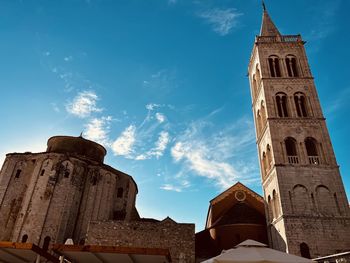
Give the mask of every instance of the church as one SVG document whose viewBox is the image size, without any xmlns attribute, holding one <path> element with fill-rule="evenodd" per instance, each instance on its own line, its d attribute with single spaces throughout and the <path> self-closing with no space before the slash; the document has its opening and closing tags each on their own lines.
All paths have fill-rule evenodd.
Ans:
<svg viewBox="0 0 350 263">
<path fill-rule="evenodd" d="M 350 210 L 344 187 L 305 51 L 303 38 L 299 35 L 282 35 L 272 20 L 264 6 L 260 35 L 256 36 L 248 67 L 250 85 L 263 192 L 261 196 L 239 182 L 211 200 L 204 230 L 194 234 L 194 224 L 177 223 L 169 217 L 161 221 L 150 218 L 141 218 L 135 206 L 137 185 L 131 176 L 104 164 L 105 147 L 81 137 L 55 136 L 48 140 L 46 151 L 41 153 L 7 153 L 0 175 L 0 262 L 59 262 L 58 256 L 77 262 L 197 262 L 220 254 L 223 249 L 228 249 L 247 239 L 253 239 L 267 244 L 274 249 L 309 258 L 314 258 L 350 251 Z"/>
</svg>

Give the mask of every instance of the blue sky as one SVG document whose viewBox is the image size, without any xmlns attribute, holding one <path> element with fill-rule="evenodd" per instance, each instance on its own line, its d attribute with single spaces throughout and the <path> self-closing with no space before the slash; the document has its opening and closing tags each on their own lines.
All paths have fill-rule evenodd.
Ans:
<svg viewBox="0 0 350 263">
<path fill-rule="evenodd" d="M 247 70 L 247 66 L 255 35 L 259 33 L 262 13 L 261 2 L 257 0 L 117 0 L 64 0 L 60 1 L 18 0 L 0 0 L 0 77 L 0 117 L 2 121 L 0 132 L 0 164 L 8 152 L 44 151 L 47 139 L 55 135 L 79 135 L 82 130 L 85 137 L 102 143 L 107 149 L 106 163 L 133 176 L 138 185 L 137 208 L 142 216 L 162 219 L 168 215 L 179 222 L 195 222 L 197 231 L 203 229 L 210 200 L 238 180 L 262 194 L 256 148 Z M 306 49 L 333 144 L 348 195 L 350 194 L 349 164 L 347 136 L 350 132 L 349 116 L 350 82 L 348 77 L 350 70 L 348 44 L 350 40 L 349 1 L 302 0 L 284 1 L 268 0 L 266 4 L 272 19 L 283 34 L 301 34 L 307 42 Z"/>
</svg>

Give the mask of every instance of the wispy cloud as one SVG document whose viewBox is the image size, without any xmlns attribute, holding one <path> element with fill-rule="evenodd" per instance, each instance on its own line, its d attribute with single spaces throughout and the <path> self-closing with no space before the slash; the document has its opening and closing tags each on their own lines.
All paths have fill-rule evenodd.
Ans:
<svg viewBox="0 0 350 263">
<path fill-rule="evenodd" d="M 66 104 L 66 108 L 67 112 L 71 114 L 80 118 L 84 118 L 89 116 L 94 112 L 101 112 L 102 110 L 103 109 L 97 107 L 97 103 L 98 97 L 94 91 L 83 91 L 78 93 L 76 97 L 70 102 Z"/>
<path fill-rule="evenodd" d="M 219 35 L 224 36 L 230 33 L 234 27 L 235 28 L 238 24 L 238 18 L 243 15 L 240 13 L 235 9 L 233 8 L 223 9 L 222 9 L 215 8 L 204 11 L 198 13 L 198 16 L 204 19 L 207 23 L 211 25 L 214 32 L 218 33 Z"/>
<path fill-rule="evenodd" d="M 60 112 L 60 109 L 56 103 L 52 102 L 51 105 L 53 110 L 58 113 Z"/>
<path fill-rule="evenodd" d="M 340 6 L 341 2 L 340 0 L 335 0 L 330 2 L 328 1 L 321 1 L 319 5 L 315 9 L 313 6 L 314 20 L 314 26 L 310 32 L 306 37 L 310 42 L 323 39 L 329 36 L 335 29 L 334 21 L 338 10 Z M 318 49 L 316 46 L 316 50 Z"/>
<path fill-rule="evenodd" d="M 161 186 L 160 189 L 164 190 L 169 191 L 181 192 L 183 190 L 179 187 L 177 187 L 171 184 L 165 184 Z"/>
<path fill-rule="evenodd" d="M 67 62 L 69 62 L 73 60 L 73 57 L 71 56 L 66 56 L 65 58 L 64 56 L 64 61 Z"/>
<path fill-rule="evenodd" d="M 165 120 L 166 119 L 164 114 L 157 112 L 155 115 L 155 116 L 159 123 L 163 123 Z"/>
<path fill-rule="evenodd" d="M 152 74 L 151 74 L 149 78 L 145 80 L 143 80 L 143 87 L 149 91 L 155 92 L 157 96 L 163 95 L 166 94 L 177 87 L 178 83 L 176 76 L 176 71 L 174 68 L 173 70 L 169 69 L 161 69 L 156 72 Z"/>
<path fill-rule="evenodd" d="M 135 157 L 137 158 L 134 159 L 139 160 L 144 160 L 149 159 L 153 157 L 156 157 L 157 159 L 162 156 L 170 140 L 169 132 L 163 131 L 161 132 L 160 133 L 158 139 L 155 144 L 155 147 L 151 148 L 150 150 Z"/>
<path fill-rule="evenodd" d="M 190 185 L 189 181 L 185 180 L 182 180 L 178 185 L 170 184 L 164 184 L 159 188 L 166 191 L 170 191 L 181 192 L 185 189 L 190 187 Z"/>
<path fill-rule="evenodd" d="M 130 125 L 130 126 L 126 128 L 116 140 L 112 143 L 111 147 L 115 155 L 125 156 L 126 157 L 130 157 L 131 153 L 132 153 L 133 149 L 132 149 L 136 139 L 136 128 L 134 125 Z"/>
<path fill-rule="evenodd" d="M 334 113 L 343 107 L 347 105 L 348 105 L 348 99 L 350 96 L 350 87 L 342 89 L 337 93 L 334 93 L 335 97 L 331 100 L 325 108 L 324 113 L 332 119 L 334 117 Z"/>
<path fill-rule="evenodd" d="M 86 130 L 84 134 L 88 140 L 89 139 L 93 141 L 95 141 L 105 146 L 109 146 L 109 141 L 108 136 L 110 129 L 110 124 L 112 120 L 112 116 L 106 116 L 108 117 L 95 118 L 91 119 L 85 126 Z"/>
<path fill-rule="evenodd" d="M 154 109 L 159 107 L 162 105 L 154 103 L 150 103 L 146 105 L 145 108 L 150 111 L 154 110 Z"/>
<path fill-rule="evenodd" d="M 191 124 L 186 131 L 176 139 L 176 143 L 171 149 L 171 154 L 175 162 L 183 165 L 183 169 L 187 170 L 198 176 L 204 177 L 215 182 L 219 186 L 224 189 L 230 186 L 239 180 L 243 181 L 256 179 L 257 171 L 257 166 L 251 164 L 250 156 L 255 155 L 251 150 L 254 144 L 254 136 L 252 123 L 244 119 L 232 124 L 218 132 L 210 133 L 205 131 L 210 130 L 211 122 L 206 119 L 202 119 Z M 181 175 L 173 179 L 182 179 Z M 239 159 L 235 158 L 236 154 L 240 155 Z"/>
</svg>

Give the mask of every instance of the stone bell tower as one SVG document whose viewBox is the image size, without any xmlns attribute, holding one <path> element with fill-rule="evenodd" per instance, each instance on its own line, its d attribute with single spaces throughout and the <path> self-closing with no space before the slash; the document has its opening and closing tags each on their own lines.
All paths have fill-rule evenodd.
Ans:
<svg viewBox="0 0 350 263">
<path fill-rule="evenodd" d="M 300 35 L 282 35 L 272 21 L 264 5 L 262 24 L 260 34 L 256 38 L 248 67 L 252 99 L 252 108 L 254 115 L 257 142 L 266 209 L 270 246 L 276 249 L 307 257 L 314 257 L 332 254 L 350 249 L 350 211 L 346 195 L 330 139 L 312 75 L 308 63 L 303 41 Z"/>
</svg>

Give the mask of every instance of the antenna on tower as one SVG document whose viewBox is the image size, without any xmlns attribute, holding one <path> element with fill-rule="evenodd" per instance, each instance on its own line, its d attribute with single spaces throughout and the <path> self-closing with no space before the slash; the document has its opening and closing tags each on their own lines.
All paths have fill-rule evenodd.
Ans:
<svg viewBox="0 0 350 263">
<path fill-rule="evenodd" d="M 266 7 L 264 1 L 265 0 L 262 0 L 262 2 L 263 10 L 266 11 Z"/>
</svg>

